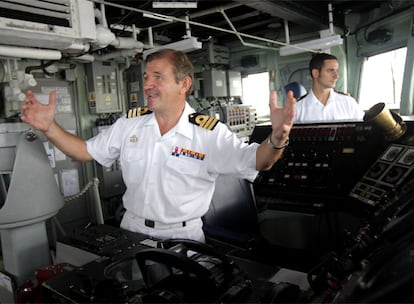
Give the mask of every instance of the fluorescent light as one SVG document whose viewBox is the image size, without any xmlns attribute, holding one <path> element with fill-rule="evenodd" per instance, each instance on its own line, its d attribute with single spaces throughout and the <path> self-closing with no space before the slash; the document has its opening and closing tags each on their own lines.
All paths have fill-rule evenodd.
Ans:
<svg viewBox="0 0 414 304">
<path fill-rule="evenodd" d="M 152 7 L 155 8 L 197 8 L 197 1 L 190 1 L 192 0 L 186 1 L 176 1 L 154 0 L 152 4 Z"/>
<path fill-rule="evenodd" d="M 188 52 L 202 48 L 202 43 L 198 41 L 195 37 L 191 37 L 182 40 L 164 45 L 157 46 L 153 48 L 144 51 L 143 54 L 144 59 L 150 54 L 155 52 L 161 49 L 165 49 L 168 48 L 185 52 Z"/>
<path fill-rule="evenodd" d="M 342 45 L 343 39 L 338 35 L 329 36 L 296 44 L 292 45 L 284 46 L 279 49 L 280 56 L 285 56 L 290 55 L 297 54 L 309 51 L 322 50 L 327 49 L 334 46 Z"/>
</svg>

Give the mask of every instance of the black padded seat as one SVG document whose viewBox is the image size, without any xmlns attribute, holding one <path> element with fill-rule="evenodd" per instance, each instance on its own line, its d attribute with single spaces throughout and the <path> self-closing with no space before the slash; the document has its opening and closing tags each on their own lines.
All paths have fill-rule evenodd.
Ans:
<svg viewBox="0 0 414 304">
<path fill-rule="evenodd" d="M 222 175 L 217 178 L 215 190 L 209 210 L 203 217 L 203 229 L 205 233 L 207 242 L 212 240 L 249 251 L 253 251 L 258 245 L 264 242 L 264 239 L 260 236 L 256 205 L 252 185 L 249 181 L 232 176 L 226 176 Z"/>
<path fill-rule="evenodd" d="M 289 91 L 293 91 L 294 98 L 298 99 L 299 98 L 307 94 L 307 91 L 303 85 L 298 82 L 294 81 L 285 85 L 284 88 L 286 93 Z"/>
</svg>

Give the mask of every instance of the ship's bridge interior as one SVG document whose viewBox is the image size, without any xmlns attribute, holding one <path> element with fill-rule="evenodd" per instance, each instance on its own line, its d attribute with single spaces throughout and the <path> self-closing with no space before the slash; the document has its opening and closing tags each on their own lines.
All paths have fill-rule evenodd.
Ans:
<svg viewBox="0 0 414 304">
<path fill-rule="evenodd" d="M 353 1 L 349 0 L 315 1 L 239 0 L 233 1 L 171 0 L 2 0 L 0 9 L 0 303 L 393 303 L 414 302 L 412 248 L 414 241 L 412 229 L 414 178 L 414 0 Z M 242 144 L 263 143 L 272 131 L 268 113 L 269 91 L 276 91 L 278 105 L 283 107 L 288 90 L 293 90 L 298 99 L 312 88 L 308 65 L 314 53 L 325 52 L 337 56 L 339 63 L 337 90 L 348 93 L 365 106 L 362 120 L 315 121 L 293 124 L 281 157 L 270 170 L 259 171 L 254 181 L 226 175 L 218 176 L 210 205 L 202 220 L 205 243 L 184 239 L 162 239 L 120 228 L 124 212 L 123 199 L 126 189 L 119 159 L 107 168 L 96 162 L 79 162 L 66 155 L 42 132 L 22 121 L 22 107 L 31 90 L 41 104 L 48 105 L 51 92 L 56 92 L 55 121 L 67 132 L 86 140 L 105 132 L 121 118 L 146 108 L 147 101 L 143 93 L 145 60 L 150 53 L 163 48 L 173 48 L 186 53 L 194 68 L 193 90 L 187 101 L 198 114 L 226 125 Z M 375 55 L 392 54 L 375 64 L 380 70 L 362 81 Z M 248 78 L 257 75 L 266 76 L 248 88 Z M 258 108 L 265 105 L 264 115 Z"/>
</svg>

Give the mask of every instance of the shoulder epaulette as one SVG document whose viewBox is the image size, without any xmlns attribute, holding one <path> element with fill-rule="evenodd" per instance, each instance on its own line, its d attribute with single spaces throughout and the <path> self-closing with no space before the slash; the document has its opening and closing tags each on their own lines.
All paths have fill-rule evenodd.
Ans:
<svg viewBox="0 0 414 304">
<path fill-rule="evenodd" d="M 219 120 L 213 117 L 199 113 L 191 113 L 193 114 L 189 114 L 189 121 L 194 124 L 206 129 L 211 130 L 213 130 L 219 121 Z"/>
<path fill-rule="evenodd" d="M 351 96 L 350 93 L 344 92 L 339 91 L 335 90 L 336 93 L 348 96 Z"/>
<path fill-rule="evenodd" d="M 307 96 L 308 96 L 309 93 L 307 93 L 303 95 L 298 98 L 297 98 L 296 102 L 297 100 L 297 102 L 301 100 Z"/>
<path fill-rule="evenodd" d="M 135 107 L 128 110 L 127 114 L 127 118 L 132 118 L 148 114 L 152 113 L 153 112 L 149 110 L 148 107 L 144 106 L 146 107 Z"/>
</svg>

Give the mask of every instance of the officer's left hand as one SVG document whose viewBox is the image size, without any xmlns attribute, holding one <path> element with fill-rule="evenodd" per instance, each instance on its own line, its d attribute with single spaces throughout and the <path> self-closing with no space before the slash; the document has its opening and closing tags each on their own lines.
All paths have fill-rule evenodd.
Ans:
<svg viewBox="0 0 414 304">
<path fill-rule="evenodd" d="M 282 108 L 278 107 L 277 102 L 277 96 L 275 91 L 271 91 L 270 94 L 269 107 L 270 105 L 270 119 L 272 126 L 272 141 L 274 145 L 280 146 L 284 144 L 288 138 L 293 123 L 295 110 L 295 106 L 296 100 L 293 96 L 293 92 L 291 91 L 288 92 L 285 104 Z"/>
</svg>

